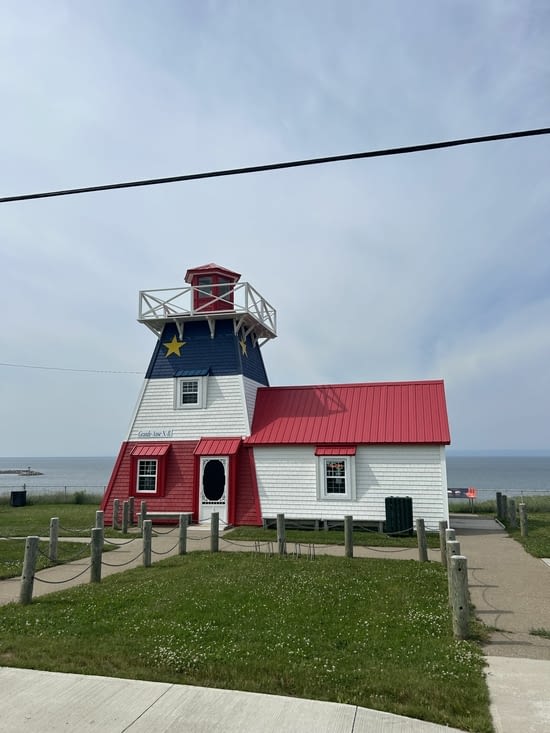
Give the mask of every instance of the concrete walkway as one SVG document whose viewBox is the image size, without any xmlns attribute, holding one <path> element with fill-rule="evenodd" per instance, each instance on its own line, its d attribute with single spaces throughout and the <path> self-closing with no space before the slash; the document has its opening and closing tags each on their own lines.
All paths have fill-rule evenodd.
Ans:
<svg viewBox="0 0 550 733">
<path fill-rule="evenodd" d="M 489 641 L 484 648 L 488 665 L 487 680 L 492 702 L 491 710 L 495 726 L 496 733 L 550 733 L 550 640 L 530 633 L 534 629 L 550 629 L 550 568 L 547 563 L 528 554 L 495 520 L 473 516 L 452 516 L 450 524 L 455 530 L 462 554 L 467 557 L 470 595 L 478 618 L 486 625 L 492 628 Z"/>
<path fill-rule="evenodd" d="M 1 729 L 6 732 L 85 731 L 108 733 L 185 730 L 198 733 L 222 730 L 226 733 L 341 733 L 456 733 L 456 729 L 350 705 L 171 684 L 55 673 L 0 667 L 0 702 L 4 702 Z M 487 678 L 492 700 L 492 712 L 496 733 L 548 733 L 550 729 L 550 641 L 530 634 L 531 628 L 550 628 L 550 566 L 530 556 L 492 520 L 461 516 L 451 518 L 463 553 L 467 556 L 471 597 L 479 617 L 488 625 L 496 627 L 485 650 L 488 663 Z M 34 597 L 89 581 L 89 558 L 36 573 Z M 143 564 L 140 538 L 133 542 L 120 541 L 120 547 L 104 556 L 103 576 Z M 153 562 L 177 553 L 177 532 L 155 536 Z M 418 559 L 418 551 L 355 548 L 355 556 L 402 559 Z M 208 529 L 189 529 L 188 550 L 209 550 Z M 19 599 L 20 580 L 0 581 L 0 605 Z M 219 547 L 224 551 L 241 551 L 254 543 L 229 543 L 222 539 Z M 344 554 L 343 548 L 316 548 L 316 554 Z M 430 561 L 439 561 L 439 551 L 429 551 Z"/>
</svg>

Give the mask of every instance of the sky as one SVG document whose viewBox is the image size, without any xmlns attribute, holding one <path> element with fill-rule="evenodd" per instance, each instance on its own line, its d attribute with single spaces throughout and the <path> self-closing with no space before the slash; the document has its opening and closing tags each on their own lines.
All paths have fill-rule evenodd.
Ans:
<svg viewBox="0 0 550 733">
<path fill-rule="evenodd" d="M 0 203 L 1 316 L 0 343 L 0 456 L 115 456 L 127 432 L 156 336 L 137 320 L 139 290 L 183 287 L 186 269 L 214 261 L 239 273 L 277 309 L 278 336 L 262 348 L 271 385 L 444 379 L 454 450 L 541 449 L 550 448 L 550 135 L 457 148 L 265 173 L 13 203 Z M 544 0 L 222 0 L 97 0 L 93 2 L 6 0 L 0 4 L 0 197 L 373 150 L 550 126 L 550 5 Z"/>
</svg>

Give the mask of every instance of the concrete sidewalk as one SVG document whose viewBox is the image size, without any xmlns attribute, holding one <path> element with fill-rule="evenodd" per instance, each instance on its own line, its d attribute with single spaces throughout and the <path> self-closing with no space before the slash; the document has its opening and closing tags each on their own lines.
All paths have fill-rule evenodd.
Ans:
<svg viewBox="0 0 550 733">
<path fill-rule="evenodd" d="M 182 731 L 194 733 L 325 733 L 462 733 L 456 729 L 350 705 L 262 694 L 152 682 L 6 668 L 0 668 L 0 699 L 2 703 L 1 733 L 40 733 L 64 731 L 71 733 L 91 732 L 98 733 L 172 733 Z"/>
<path fill-rule="evenodd" d="M 530 633 L 534 629 L 550 629 L 550 567 L 545 562 L 530 555 L 493 519 L 463 515 L 451 517 L 451 524 L 461 545 L 461 553 L 467 557 L 470 595 L 478 618 L 486 625 L 493 628 L 489 641 L 484 648 L 488 664 L 487 680 L 492 702 L 491 710 L 495 726 L 496 733 L 550 733 L 550 640 Z"/>
</svg>

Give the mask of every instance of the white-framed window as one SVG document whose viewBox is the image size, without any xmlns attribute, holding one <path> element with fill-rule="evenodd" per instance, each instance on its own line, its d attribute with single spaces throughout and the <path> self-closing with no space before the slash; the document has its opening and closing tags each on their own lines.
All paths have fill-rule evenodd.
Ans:
<svg viewBox="0 0 550 733">
<path fill-rule="evenodd" d="M 351 500 L 355 499 L 355 456 L 351 455 L 322 455 L 318 457 L 319 495 L 319 499 L 342 500 Z"/>
<path fill-rule="evenodd" d="M 175 404 L 176 409 L 185 409 L 204 408 L 206 405 L 206 377 L 181 377 L 176 380 Z"/>
<path fill-rule="evenodd" d="M 136 493 L 155 493 L 157 490 L 158 466 L 158 459 L 140 459 L 137 461 L 136 480 Z"/>
</svg>

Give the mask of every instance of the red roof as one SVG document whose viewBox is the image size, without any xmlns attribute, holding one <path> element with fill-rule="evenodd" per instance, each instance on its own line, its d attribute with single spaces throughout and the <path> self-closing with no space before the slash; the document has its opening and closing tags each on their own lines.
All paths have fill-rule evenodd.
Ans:
<svg viewBox="0 0 550 733">
<path fill-rule="evenodd" d="M 170 447 L 170 444 L 152 443 L 148 443 L 146 444 L 139 444 L 132 448 L 131 453 L 132 456 L 144 456 L 148 457 L 165 455 Z"/>
<path fill-rule="evenodd" d="M 247 444 L 261 445 L 290 444 L 343 445 L 358 444 L 397 444 L 416 443 L 449 444 L 450 437 L 443 380 L 434 381 L 283 387 L 258 388 L 251 436 L 245 440 Z"/>
<path fill-rule="evenodd" d="M 235 272 L 228 269 L 215 263 L 210 263 L 196 267 L 188 269 L 185 276 L 185 282 L 190 283 L 194 275 L 201 274 L 210 274 L 214 273 L 219 275 L 226 276 L 232 280 L 238 281 L 241 276 L 240 273 Z"/>
<path fill-rule="evenodd" d="M 315 456 L 333 456 L 337 450 L 338 455 L 356 455 L 356 446 L 347 446 L 338 444 L 337 446 L 331 445 L 327 445 L 317 446 L 315 452 Z"/>
<path fill-rule="evenodd" d="M 213 456 L 220 455 L 234 455 L 238 450 L 243 439 L 239 438 L 202 438 L 194 451 L 194 455 L 209 455 Z"/>
</svg>

